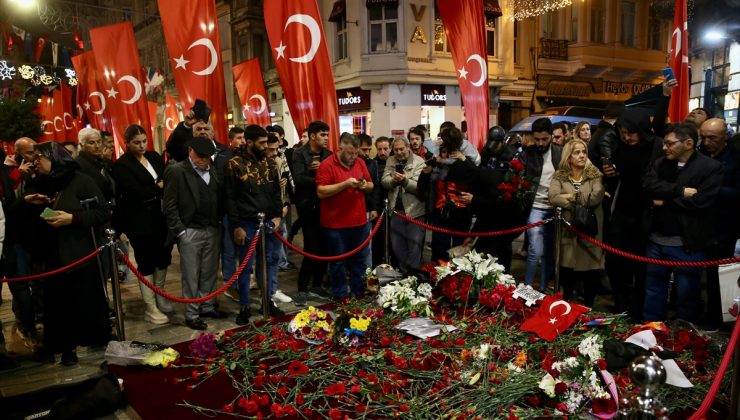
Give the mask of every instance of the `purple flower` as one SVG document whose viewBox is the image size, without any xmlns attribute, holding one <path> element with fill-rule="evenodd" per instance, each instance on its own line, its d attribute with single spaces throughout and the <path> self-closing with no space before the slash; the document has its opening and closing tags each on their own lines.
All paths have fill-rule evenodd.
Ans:
<svg viewBox="0 0 740 420">
<path fill-rule="evenodd" d="M 217 351 L 215 334 L 210 333 L 202 333 L 190 344 L 189 348 L 191 355 L 198 358 L 208 358 Z"/>
</svg>

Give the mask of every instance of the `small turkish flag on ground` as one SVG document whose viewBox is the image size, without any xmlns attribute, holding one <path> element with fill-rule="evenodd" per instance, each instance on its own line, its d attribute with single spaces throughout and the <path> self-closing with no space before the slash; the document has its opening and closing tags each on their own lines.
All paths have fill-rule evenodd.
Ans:
<svg viewBox="0 0 740 420">
<path fill-rule="evenodd" d="M 570 327 L 580 315 L 589 311 L 589 308 L 576 304 L 570 303 L 564 300 L 555 298 L 551 296 L 545 296 L 537 313 L 522 323 L 520 330 L 533 332 L 550 343 L 559 335 Z"/>
</svg>

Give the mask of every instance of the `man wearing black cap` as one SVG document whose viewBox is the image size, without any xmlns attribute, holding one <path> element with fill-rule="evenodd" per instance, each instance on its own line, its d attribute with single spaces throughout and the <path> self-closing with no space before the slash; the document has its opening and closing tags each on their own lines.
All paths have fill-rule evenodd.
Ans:
<svg viewBox="0 0 740 420">
<path fill-rule="evenodd" d="M 180 257 L 183 297 L 188 298 L 197 298 L 207 295 L 215 289 L 219 253 L 221 214 L 221 194 L 222 184 L 217 175 L 211 157 L 215 152 L 215 147 L 208 138 L 197 136 L 189 142 L 187 159 L 167 167 L 164 176 L 164 207 L 169 231 L 168 240 L 177 241 Z M 187 326 L 199 330 L 207 330 L 207 325 L 200 317 L 224 318 L 226 314 L 217 310 L 213 299 L 203 303 L 186 305 L 185 317 Z M 197 124 L 205 124 L 201 121 L 194 125 L 194 129 Z"/>
</svg>

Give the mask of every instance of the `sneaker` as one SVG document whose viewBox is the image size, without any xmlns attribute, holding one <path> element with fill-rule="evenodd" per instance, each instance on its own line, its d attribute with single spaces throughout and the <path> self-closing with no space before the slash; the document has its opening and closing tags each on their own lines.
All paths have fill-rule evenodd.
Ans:
<svg viewBox="0 0 740 420">
<path fill-rule="evenodd" d="M 321 287 L 312 287 L 308 293 L 310 297 L 316 298 L 331 299 L 333 295 Z"/>
<path fill-rule="evenodd" d="M 223 292 L 224 296 L 225 296 L 235 302 L 239 303 L 239 294 L 238 289 L 232 288 L 230 288 Z"/>
<path fill-rule="evenodd" d="M 289 303 L 293 301 L 293 299 L 285 294 L 279 289 L 275 291 L 275 292 L 272 296 L 272 301 L 275 303 Z"/>
<path fill-rule="evenodd" d="M 308 294 L 308 292 L 299 292 L 297 296 L 294 300 L 294 304 L 297 306 L 307 306 Z"/>
<path fill-rule="evenodd" d="M 244 305 L 246 306 L 242 306 L 240 312 L 237 316 L 235 322 L 238 325 L 247 325 L 249 322 L 251 315 L 251 311 L 249 307 L 249 306 Z"/>
</svg>

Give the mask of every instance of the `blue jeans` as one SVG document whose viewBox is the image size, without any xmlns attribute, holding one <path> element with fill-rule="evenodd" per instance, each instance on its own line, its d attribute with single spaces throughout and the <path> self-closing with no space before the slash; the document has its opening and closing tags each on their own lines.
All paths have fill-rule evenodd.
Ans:
<svg viewBox="0 0 740 420">
<path fill-rule="evenodd" d="M 528 252 L 525 268 L 525 284 L 530 285 L 533 283 L 539 262 L 541 263 L 540 286 L 540 290 L 545 290 L 547 286 L 554 269 L 555 224 L 556 223 L 548 223 L 525 231 L 529 241 Z M 533 223 L 547 219 L 554 215 L 554 209 L 546 209 L 532 208 L 527 221 L 527 225 Z"/>
<path fill-rule="evenodd" d="M 698 304 L 701 291 L 700 282 L 704 267 L 672 267 L 654 264 L 648 264 L 646 278 L 646 292 L 643 311 L 643 316 L 646 321 L 665 321 L 667 313 L 667 303 L 669 295 L 669 285 L 671 274 L 673 274 L 674 287 L 676 291 L 676 302 L 677 318 L 695 323 L 698 318 Z M 702 261 L 706 259 L 704 251 L 687 251 L 681 246 L 665 246 L 649 241 L 647 246 L 646 257 L 651 258 L 672 261 Z"/>
<path fill-rule="evenodd" d="M 278 249 L 282 245 L 269 229 L 265 234 L 266 267 L 268 282 L 268 297 L 271 297 L 278 288 Z M 252 265 L 253 266 L 255 259 L 259 262 L 255 265 L 257 281 L 261 288 L 264 285 L 261 262 L 262 261 L 261 250 L 262 243 L 257 243 L 255 252 L 238 278 L 240 302 L 241 305 L 249 305 L 250 301 L 250 289 L 249 285 Z M 241 220 L 240 225 L 246 231 L 247 237 L 247 241 L 245 246 L 237 246 L 241 262 L 246 256 L 251 242 L 259 227 L 259 222 L 256 220 Z"/>
<path fill-rule="evenodd" d="M 418 269 L 421 265 L 422 254 L 426 232 L 424 228 L 400 218 L 394 216 L 391 220 L 391 228 L 390 239 L 392 244 L 392 248 L 399 262 L 399 268 L 405 273 Z M 423 219 L 422 215 L 417 221 Z"/>
<path fill-rule="evenodd" d="M 289 267 L 288 263 L 287 254 L 287 246 L 281 243 L 278 250 L 278 267 L 285 269 Z M 283 238 L 287 238 L 286 218 L 282 218 L 278 232 Z"/>
<path fill-rule="evenodd" d="M 233 240 L 233 232 L 231 224 L 230 224 L 227 216 L 224 216 L 223 223 L 223 242 L 222 247 L 221 262 L 223 279 L 225 283 L 229 281 L 235 272 L 237 266 L 241 261 L 236 261 L 237 254 L 235 248 Z M 230 288 L 236 289 L 238 286 L 238 282 L 234 282 Z"/>
<path fill-rule="evenodd" d="M 355 254 L 343 260 L 330 262 L 328 271 L 329 277 L 329 282 L 335 297 L 344 298 L 348 296 L 346 280 L 346 272 L 350 273 L 350 287 L 352 295 L 357 296 L 364 294 L 365 278 L 365 272 L 368 267 L 367 258 L 370 250 L 366 247 Z M 356 248 L 369 236 L 369 223 L 361 226 L 346 228 L 324 228 L 329 255 L 333 256 L 343 254 Z"/>
</svg>

